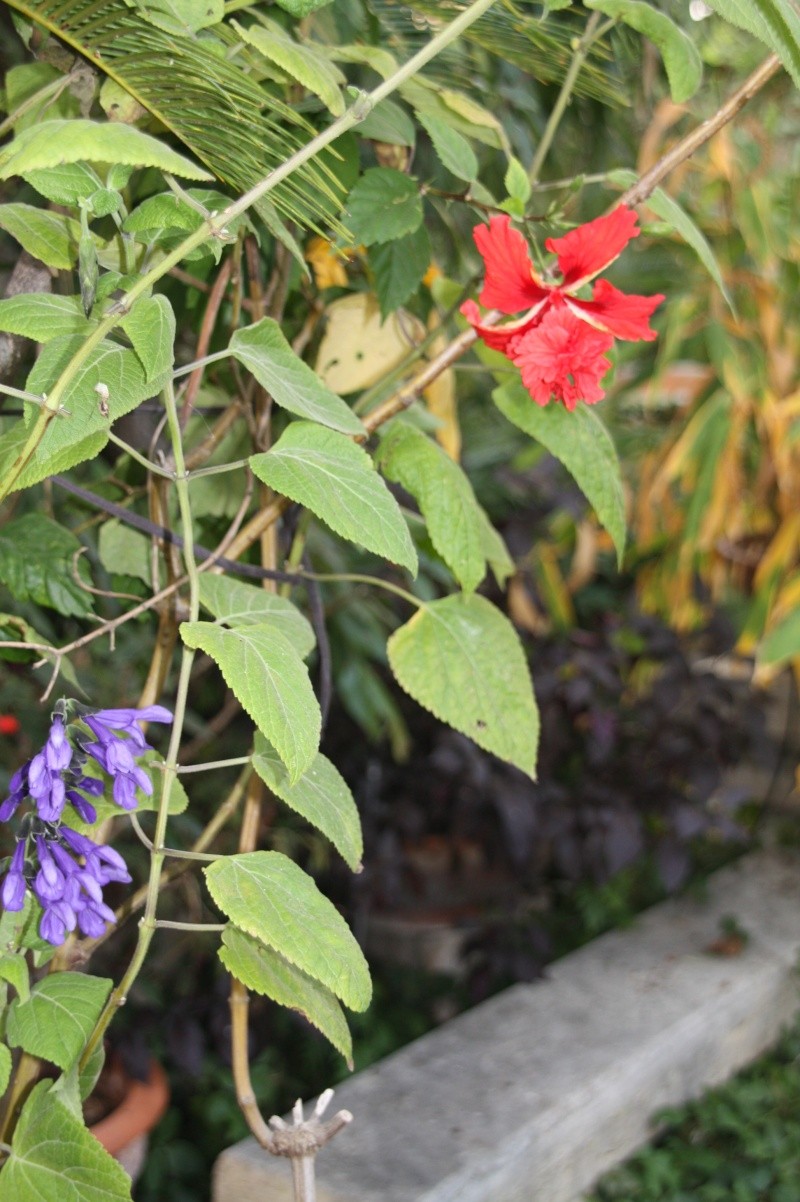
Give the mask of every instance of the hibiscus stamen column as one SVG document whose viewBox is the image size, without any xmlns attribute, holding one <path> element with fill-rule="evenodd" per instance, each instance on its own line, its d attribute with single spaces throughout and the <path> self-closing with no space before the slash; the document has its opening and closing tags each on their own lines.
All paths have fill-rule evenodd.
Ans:
<svg viewBox="0 0 800 1202">
<path fill-rule="evenodd" d="M 168 751 L 163 766 L 164 777 L 157 813 L 144 913 L 139 925 L 138 940 L 130 963 L 121 981 L 112 991 L 87 1044 L 81 1059 L 82 1066 L 87 1062 L 118 1008 L 125 1003 L 128 992 L 143 965 L 156 925 L 156 915 L 161 876 L 165 858 L 165 843 L 172 786 L 177 773 L 178 755 L 182 734 L 195 650 L 183 645 L 174 708 L 174 718 Z M 200 610 L 198 565 L 194 555 L 194 536 L 187 473 L 179 418 L 173 384 L 170 380 L 163 393 L 175 471 L 175 484 L 184 543 L 182 551 L 188 583 L 189 599 L 188 621 L 197 621 Z"/>
</svg>

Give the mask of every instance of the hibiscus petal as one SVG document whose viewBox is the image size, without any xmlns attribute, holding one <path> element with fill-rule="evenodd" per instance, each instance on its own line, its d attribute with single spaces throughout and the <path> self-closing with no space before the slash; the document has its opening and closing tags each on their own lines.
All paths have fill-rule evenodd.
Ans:
<svg viewBox="0 0 800 1202">
<path fill-rule="evenodd" d="M 510 218 L 506 215 L 491 217 L 489 224 L 476 226 L 473 232 L 475 243 L 485 262 L 485 282 L 479 298 L 484 307 L 497 309 L 509 315 L 527 309 L 545 299 L 548 290 L 542 288 L 536 278 L 525 240 L 520 232 L 511 227 Z"/>
<path fill-rule="evenodd" d="M 559 268 L 563 276 L 563 287 L 574 290 L 598 274 L 616 259 L 631 239 L 639 235 L 639 231 L 636 227 L 637 215 L 633 210 L 621 205 L 612 212 L 580 226 L 559 238 L 548 238 L 545 243 L 547 250 L 557 255 Z"/>
<path fill-rule="evenodd" d="M 548 296 L 517 321 L 493 326 L 481 324 L 481 315 L 477 304 L 471 300 L 466 301 L 459 310 L 487 346 L 504 354 L 509 354 L 509 344 L 539 322 L 543 310 L 549 301 Z"/>
<path fill-rule="evenodd" d="M 650 328 L 649 320 L 656 307 L 666 298 L 662 295 L 645 296 L 623 293 L 607 281 L 602 279 L 595 282 L 592 301 L 583 301 L 570 297 L 564 299 L 572 311 L 598 329 L 605 331 L 620 339 L 633 341 L 642 340 L 651 341 L 657 337 L 657 332 Z"/>
<path fill-rule="evenodd" d="M 522 381 L 536 403 L 543 406 L 553 398 L 562 401 L 568 410 L 573 410 L 579 400 L 592 405 L 604 396 L 600 381 L 611 365 L 605 354 L 613 344 L 613 338 L 608 334 L 595 329 L 577 318 L 567 308 L 552 308 L 539 324 L 517 340 L 514 349 L 513 361 L 521 368 Z"/>
</svg>

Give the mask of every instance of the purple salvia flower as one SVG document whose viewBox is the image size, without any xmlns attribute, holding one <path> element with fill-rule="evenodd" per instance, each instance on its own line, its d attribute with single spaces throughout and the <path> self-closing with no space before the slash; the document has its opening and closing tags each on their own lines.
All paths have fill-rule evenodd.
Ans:
<svg viewBox="0 0 800 1202">
<path fill-rule="evenodd" d="M 47 766 L 53 774 L 68 768 L 72 758 L 72 748 L 66 736 L 63 718 L 57 715 L 53 720 L 46 744 L 43 750 Z"/>
<path fill-rule="evenodd" d="M 86 857 L 86 869 L 93 875 L 100 885 L 104 885 L 112 881 L 123 883 L 129 883 L 132 879 L 122 856 L 114 849 L 106 845 L 93 845 L 93 849 Z"/>
<path fill-rule="evenodd" d="M 89 825 L 93 825 L 97 818 L 97 812 L 95 806 L 91 804 L 88 800 L 72 789 L 66 791 L 66 798 L 74 808 L 81 820 Z"/>
<path fill-rule="evenodd" d="M 0 822 L 8 821 L 13 815 L 21 802 L 28 793 L 28 771 L 30 764 L 30 760 L 13 774 L 9 783 L 9 795 L 0 806 Z"/>
<path fill-rule="evenodd" d="M 113 911 L 101 901 L 90 900 L 78 913 L 77 917 L 78 925 L 83 934 L 92 938 L 96 938 L 104 934 L 107 923 L 116 923 L 116 918 Z"/>
<path fill-rule="evenodd" d="M 42 938 L 57 947 L 64 943 L 67 933 L 75 929 L 77 922 L 77 916 L 73 908 L 65 900 L 56 900 L 45 907 L 39 927 L 39 933 Z"/>
<path fill-rule="evenodd" d="M 6 911 L 20 911 L 24 905 L 26 886 L 25 878 L 23 874 L 26 842 L 24 840 L 17 843 L 11 862 L 10 867 L 0 891 L 0 901 Z"/>
<path fill-rule="evenodd" d="M 61 899 L 64 895 L 66 884 L 65 874 L 60 870 L 50 852 L 45 837 L 37 836 L 36 843 L 39 865 L 39 870 L 34 880 L 32 888 L 35 895 L 43 907 Z"/>
</svg>

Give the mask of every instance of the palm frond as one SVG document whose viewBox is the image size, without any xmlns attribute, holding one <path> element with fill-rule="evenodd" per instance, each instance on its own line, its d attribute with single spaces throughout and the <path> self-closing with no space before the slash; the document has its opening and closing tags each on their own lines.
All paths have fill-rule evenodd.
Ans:
<svg viewBox="0 0 800 1202">
<path fill-rule="evenodd" d="M 465 32 L 463 39 L 437 59 L 433 69 L 427 72 L 444 86 L 454 87 L 463 81 L 463 55 L 465 46 L 471 46 L 474 51 L 486 51 L 521 69 L 540 83 L 561 84 L 574 54 L 573 39 L 582 32 L 582 24 L 561 12 L 544 21 L 541 16 L 542 6 L 529 0 L 500 0 Z M 393 0 L 368 0 L 369 7 L 381 25 L 387 47 L 399 56 L 408 56 L 445 22 L 453 19 L 467 5 L 459 0 L 415 0 L 400 4 Z M 619 85 L 602 65 L 611 58 L 601 42 L 594 47 L 577 80 L 574 92 L 610 105 L 621 105 L 627 103 Z"/>
<path fill-rule="evenodd" d="M 171 34 L 151 26 L 122 0 L 6 0 L 7 5 L 56 36 L 128 91 L 206 165 L 222 181 L 242 192 L 291 155 L 315 130 L 291 108 L 259 85 L 245 68 L 225 55 L 240 39 L 223 24 L 210 32 L 202 39 Z M 339 232 L 337 218 L 343 195 L 335 177 L 313 163 L 301 168 L 272 192 L 270 199 L 282 215 L 307 227 L 332 226 Z"/>
</svg>

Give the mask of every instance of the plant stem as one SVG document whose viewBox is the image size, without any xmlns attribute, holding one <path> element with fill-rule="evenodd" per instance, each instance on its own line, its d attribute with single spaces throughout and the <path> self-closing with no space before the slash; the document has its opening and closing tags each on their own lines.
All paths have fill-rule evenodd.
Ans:
<svg viewBox="0 0 800 1202">
<path fill-rule="evenodd" d="M 422 600 L 401 587 L 393 584 L 380 578 L 358 573 L 317 573 L 300 571 L 299 574 L 320 582 L 344 582 L 361 583 L 381 588 L 394 594 L 418 608 L 423 608 L 425 604 Z"/>
<path fill-rule="evenodd" d="M 249 764 L 252 757 L 249 755 L 195 765 L 182 765 L 177 768 L 178 774 L 183 775 L 189 773 L 194 773 Z"/>
<path fill-rule="evenodd" d="M 168 752 L 163 765 L 164 779 L 158 806 L 144 913 L 140 923 L 138 941 L 128 968 L 119 984 L 113 989 L 82 1054 L 81 1065 L 85 1065 L 119 1006 L 123 1003 L 144 962 L 156 925 L 156 914 L 161 875 L 165 857 L 165 837 L 169 814 L 169 802 L 172 785 L 177 773 L 178 759 L 195 650 L 183 646 L 174 710 L 174 716 Z M 193 524 L 179 418 L 172 381 L 168 382 L 163 392 L 175 470 L 175 485 L 184 540 L 183 555 L 189 591 L 189 621 L 196 621 L 199 614 L 199 572 L 193 549 Z"/>
<path fill-rule="evenodd" d="M 176 379 L 187 374 L 190 374 L 197 369 L 211 363 L 230 357 L 232 352 L 226 348 L 226 349 L 200 357 L 196 360 L 182 366 L 173 371 L 173 379 Z"/>
<path fill-rule="evenodd" d="M 370 93 L 361 93 L 347 111 L 219 214 L 206 220 L 155 266 L 141 276 L 125 295 L 87 337 L 57 380 L 20 452 L 0 484 L 0 501 L 12 490 L 41 441 L 49 422 L 60 407 L 61 400 L 77 373 L 106 335 L 115 328 L 130 310 L 134 302 L 182 260 L 186 255 L 211 237 L 227 238 L 226 224 L 245 212 L 324 148 L 366 117 L 373 108 L 409 79 L 480 17 L 495 0 L 473 0 L 472 4 L 388 79 Z"/>
<path fill-rule="evenodd" d="M 206 924 L 168 920 L 155 920 L 155 927 L 161 929 L 170 929 L 187 931 L 208 932 L 218 932 L 226 929 L 227 924 L 223 923 L 210 923 Z"/>
<path fill-rule="evenodd" d="M 529 170 L 528 177 L 531 184 L 535 186 L 540 171 L 551 146 L 574 89 L 579 73 L 598 34 L 596 33 L 600 20 L 600 12 L 593 12 L 579 41 L 555 103 L 547 122 Z"/>
<path fill-rule="evenodd" d="M 125 441 L 109 430 L 108 433 L 108 439 L 136 461 L 140 463 L 146 470 L 169 480 L 174 480 L 174 472 L 168 470 L 150 461 L 146 457 Z"/>
</svg>

